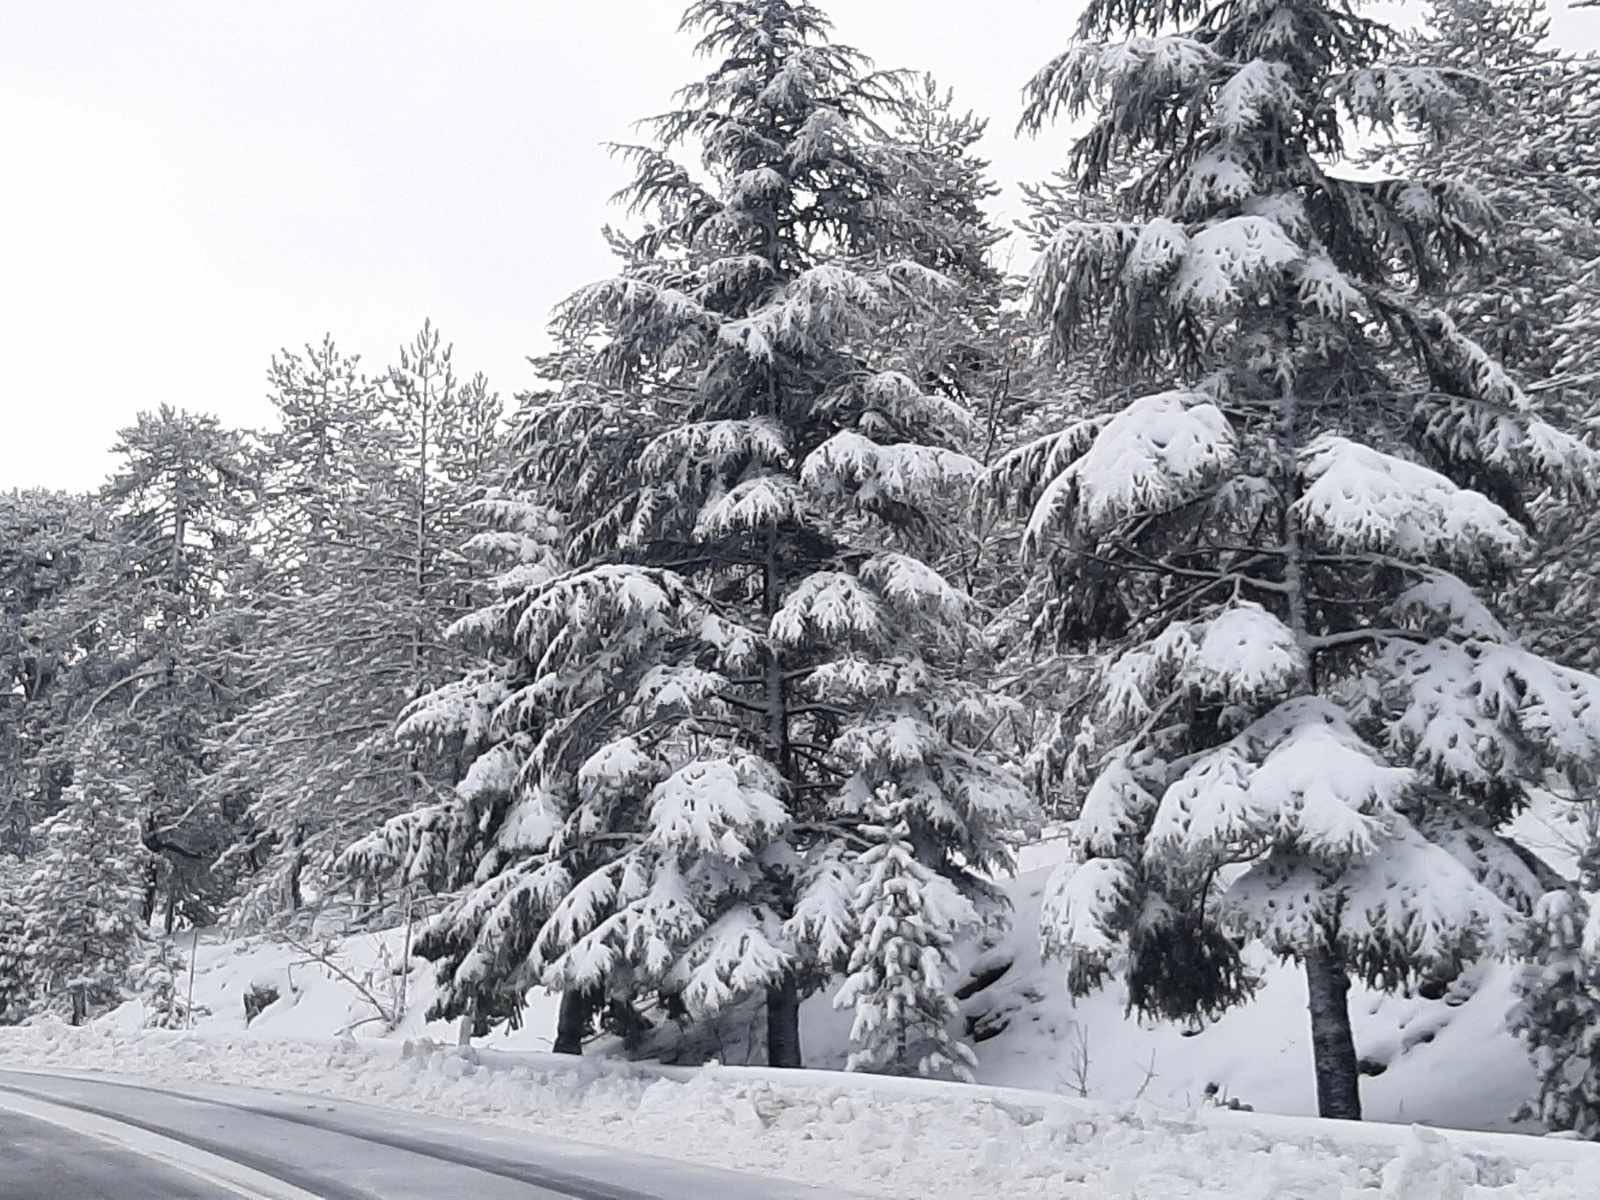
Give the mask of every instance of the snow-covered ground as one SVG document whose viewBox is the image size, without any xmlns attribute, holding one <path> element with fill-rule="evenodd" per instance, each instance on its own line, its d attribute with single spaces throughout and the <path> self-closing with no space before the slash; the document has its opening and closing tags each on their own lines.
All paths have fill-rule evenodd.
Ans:
<svg viewBox="0 0 1600 1200">
<path fill-rule="evenodd" d="M 13 1067 L 98 1069 L 158 1080 L 275 1086 L 596 1143 L 905 1200 L 963 1200 L 981 1194 L 1028 1200 L 1575 1200 L 1591 1196 L 1600 1148 L 1584 1143 L 1493 1134 L 1440 1134 L 1397 1126 L 1347 1125 L 1213 1109 L 1191 1113 L 1057 1097 L 1035 1092 L 813 1071 L 780 1073 L 763 1068 L 650 1068 L 618 1062 L 350 1039 L 320 1041 L 121 1031 L 109 1024 L 79 1031 L 52 1024 L 0 1030 L 0 1060 Z"/>
<path fill-rule="evenodd" d="M 1142 1025 L 1124 1012 L 1123 995 L 1113 991 L 1074 1002 L 1065 992 L 1059 965 L 1041 962 L 1035 933 L 1039 900 L 1054 854 L 1046 845 L 1030 848 L 1021 877 L 1008 885 L 1016 908 L 1011 934 L 994 946 L 965 946 L 966 988 L 960 1007 L 979 1056 L 978 1082 L 1112 1102 L 1143 1100 L 1181 1111 L 1202 1104 L 1208 1091 L 1265 1112 L 1305 1116 L 1315 1112 L 1303 981 L 1296 969 L 1261 960 L 1268 982 L 1255 1002 L 1196 1032 L 1169 1025 Z M 1523 1049 L 1503 1028 L 1511 1002 L 1509 967 L 1495 966 L 1464 979 L 1446 997 L 1434 1001 L 1351 990 L 1357 1047 L 1373 1074 L 1362 1082 L 1369 1119 L 1483 1130 L 1513 1130 L 1512 1113 L 1534 1093 L 1534 1075 Z M 403 932 L 393 930 L 341 939 L 331 966 L 311 961 L 307 952 L 270 940 L 202 940 L 196 962 L 195 1001 L 211 1011 L 196 1022 L 198 1034 L 229 1039 L 320 1039 L 351 1031 L 362 1041 L 382 1034 L 373 1000 L 392 1007 L 399 987 L 392 968 L 402 955 Z M 669 1028 L 657 1034 L 653 1049 L 670 1061 L 696 1066 L 713 1058 L 731 1066 L 760 1063 L 763 1032 L 755 1012 L 732 1014 L 692 1043 L 677 1043 Z M 832 1010 L 828 996 L 818 996 L 803 1008 L 803 1040 L 808 1066 L 840 1070 L 848 1050 L 849 1014 Z M 454 1044 L 455 1026 L 423 1019 L 434 993 L 429 967 L 419 963 L 406 981 L 405 1016 L 391 1040 L 424 1038 Z M 516 1051 L 550 1050 L 555 1022 L 555 999 L 535 994 L 521 1029 L 477 1040 L 480 1047 Z M 281 999 L 246 1026 L 243 996 L 257 982 L 273 985 Z M 102 1020 L 123 1031 L 145 1023 L 137 1000 Z"/>
<path fill-rule="evenodd" d="M 1016 907 L 1014 931 L 996 944 L 966 946 L 963 1016 L 977 1043 L 979 1087 L 836 1074 L 846 1055 L 849 1018 L 815 997 L 802 1013 L 808 1072 L 793 1073 L 743 1067 L 758 1056 L 762 1032 L 753 1012 L 735 1015 L 689 1044 L 661 1025 L 652 1047 L 678 1066 L 654 1066 L 592 1056 L 580 1062 L 547 1054 L 556 1016 L 553 997 L 534 996 L 521 1029 L 479 1040 L 465 1058 L 454 1050 L 454 1025 L 424 1021 L 434 988 L 425 965 L 406 980 L 406 1013 L 396 1032 L 382 1037 L 376 1009 L 396 1002 L 402 931 L 342 938 L 329 962 L 273 940 L 202 939 L 196 960 L 195 1001 L 210 1010 L 189 1034 L 146 1033 L 139 1002 L 129 1003 L 84 1032 L 50 1025 L 0 1031 L 0 1061 L 13 1066 L 69 1066 L 185 1080 L 271 1084 L 737 1167 L 906 1197 L 966 1197 L 980 1191 L 1019 1197 L 1246 1197 L 1327 1200 L 1356 1196 L 1567 1200 L 1600 1166 L 1600 1147 L 1524 1136 L 1457 1135 L 1438 1143 L 1408 1124 L 1491 1131 L 1512 1129 L 1511 1112 L 1534 1088 L 1524 1051 L 1503 1029 L 1510 969 L 1484 969 L 1436 1001 L 1352 992 L 1358 1047 L 1373 1074 L 1362 1082 L 1370 1123 L 1354 1127 L 1302 1119 L 1314 1111 L 1303 984 L 1295 970 L 1266 963 L 1267 983 L 1256 1002 L 1199 1031 L 1137 1024 L 1114 992 L 1074 1003 L 1064 992 L 1059 966 L 1040 962 L 1034 921 L 1053 852 L 1033 848 L 1011 890 Z M 1438 1170 L 1462 1185 L 1383 1182 L 1406 1164 Z M 245 1027 L 244 996 L 256 984 L 271 984 L 281 997 Z M 1254 1113 L 1228 1111 L 1207 1097 L 1252 1105 Z"/>
</svg>

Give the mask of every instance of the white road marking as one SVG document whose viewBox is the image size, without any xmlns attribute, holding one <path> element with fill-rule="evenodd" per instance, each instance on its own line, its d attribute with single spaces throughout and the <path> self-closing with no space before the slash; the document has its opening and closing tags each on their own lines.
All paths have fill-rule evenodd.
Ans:
<svg viewBox="0 0 1600 1200">
<path fill-rule="evenodd" d="M 91 1113 L 0 1090 L 0 1108 L 42 1121 L 103 1141 L 227 1190 L 246 1200 L 324 1200 L 319 1196 L 254 1169 L 170 1138 Z"/>
</svg>

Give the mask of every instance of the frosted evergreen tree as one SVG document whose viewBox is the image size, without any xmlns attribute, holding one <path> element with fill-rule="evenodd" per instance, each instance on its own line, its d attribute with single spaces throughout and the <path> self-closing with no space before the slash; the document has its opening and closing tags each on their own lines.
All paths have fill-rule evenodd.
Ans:
<svg viewBox="0 0 1600 1200">
<path fill-rule="evenodd" d="M 373 536 L 365 508 L 364 464 L 387 461 L 390 446 L 381 429 L 381 402 L 377 385 L 362 374 L 358 362 L 327 337 L 318 345 L 273 356 L 268 375 L 277 428 L 262 434 L 263 484 L 259 534 L 263 571 L 244 656 L 246 703 L 228 727 L 218 732 L 218 761 L 205 786 L 214 801 L 243 808 L 243 830 L 227 856 L 243 878 L 244 894 L 234 906 L 245 917 L 297 910 L 303 901 L 302 879 L 330 792 L 338 788 L 339 752 L 353 739 L 388 730 L 387 711 L 364 723 L 351 691 L 359 695 L 363 656 L 341 650 L 340 628 L 375 630 L 383 620 L 361 621 L 338 584 L 367 565 L 376 540 L 392 554 L 393 544 Z M 382 704 L 396 703 L 387 688 Z"/>
<path fill-rule="evenodd" d="M 65 793 L 65 806 L 39 829 L 40 848 L 28 864 L 28 874 L 19 898 L 34 1011 L 53 1011 L 78 1023 L 121 1002 L 133 980 L 133 973 L 144 952 L 147 928 L 141 916 L 149 854 L 141 840 L 142 801 L 118 780 L 125 772 L 126 759 L 106 731 L 92 730 L 83 735 L 74 752 L 75 780 Z"/>
<path fill-rule="evenodd" d="M 1524 959 L 1516 984 L 1518 1000 L 1509 1017 L 1509 1025 L 1529 1046 L 1538 1078 L 1538 1093 L 1525 1114 L 1539 1119 L 1549 1130 L 1572 1131 L 1592 1140 L 1600 1139 L 1600 843 L 1597 839 L 1580 862 L 1580 877 L 1571 886 L 1542 896 L 1518 946 Z"/>
<path fill-rule="evenodd" d="M 1407 50 L 1422 63 L 1472 72 L 1493 84 L 1493 101 L 1466 112 L 1459 137 L 1413 139 L 1393 156 L 1409 170 L 1475 180 L 1500 217 L 1491 253 L 1441 289 L 1439 304 L 1506 366 L 1538 381 L 1530 390 L 1538 412 L 1592 429 L 1600 411 L 1600 159 L 1600 56 L 1568 54 L 1551 39 L 1546 5 L 1535 0 L 1436 0 Z M 1559 660 L 1591 670 L 1600 665 L 1600 560 L 1593 504 L 1558 496 L 1539 498 L 1533 506 L 1539 550 L 1506 599 L 1532 645 Z"/>
<path fill-rule="evenodd" d="M 1434 0 L 1420 29 L 1406 42 L 1407 53 L 1430 66 L 1469 72 L 1493 85 L 1489 102 L 1463 112 L 1456 136 L 1410 140 L 1389 156 L 1409 169 L 1475 180 L 1500 219 L 1491 254 L 1468 266 L 1441 297 L 1441 305 L 1502 363 L 1535 378 L 1538 403 L 1558 410 L 1599 386 L 1591 342 L 1599 326 L 1600 238 L 1594 219 L 1600 208 L 1600 58 L 1568 53 L 1551 40 L 1547 7 L 1536 0 Z"/>
<path fill-rule="evenodd" d="M 234 909 L 241 919 L 258 922 L 300 909 L 308 894 L 325 895 L 331 861 L 352 839 L 388 817 L 446 795 L 464 767 L 451 745 L 430 754 L 395 737 L 396 718 L 405 705 L 456 675 L 467 660 L 442 634 L 472 603 L 459 550 L 471 531 L 467 508 L 500 469 L 500 402 L 481 376 L 459 381 L 440 331 L 427 324 L 380 380 L 370 380 L 330 343 L 275 360 L 273 378 L 280 429 L 267 438 L 272 488 L 270 504 L 275 598 L 252 637 L 253 703 L 228 730 L 212 793 L 245 797 L 245 832 L 230 854 L 249 880 Z"/>
<path fill-rule="evenodd" d="M 953 950 L 953 932 L 976 924 L 978 917 L 970 902 L 944 879 L 919 862 L 909 841 L 910 827 L 900 819 L 905 806 L 892 786 L 885 786 L 871 807 L 871 818 L 885 823 L 863 826 L 860 832 L 874 843 L 861 854 L 855 866 L 861 878 L 853 905 L 860 932 L 851 950 L 845 979 L 833 1001 L 835 1008 L 854 1009 L 848 1069 L 929 1076 L 947 1073 L 970 1083 L 976 1060 L 970 1047 L 950 1035 L 949 1027 L 960 1016 L 946 979 L 960 968 Z"/>
<path fill-rule="evenodd" d="M 192 1022 L 187 986 L 187 960 L 174 947 L 170 939 L 157 939 L 147 954 L 138 972 L 136 990 L 144 1011 L 144 1023 L 147 1028 L 188 1029 Z M 207 1010 L 196 1005 L 193 1016 L 205 1015 Z"/>
<path fill-rule="evenodd" d="M 503 958 L 490 965 L 475 956 L 471 967 L 462 969 L 493 909 L 473 889 L 474 880 L 503 879 L 510 885 L 522 870 L 537 870 L 549 836 L 541 797 L 524 793 L 520 785 L 523 764 L 542 730 L 541 663 L 530 657 L 521 633 L 525 598 L 560 574 L 561 525 L 556 512 L 529 493 L 497 488 L 471 507 L 482 528 L 462 548 L 485 578 L 489 603 L 456 621 L 446 635 L 480 662 L 463 676 L 419 698 L 401 713 L 397 735 L 402 744 L 452 747 L 467 766 L 455 786 L 432 803 L 401 813 L 347 847 L 335 869 L 364 888 L 391 883 L 437 892 L 466 892 L 418 937 L 417 953 L 437 963 L 438 990 L 432 1017 L 470 1016 L 475 1028 L 520 1017 L 523 995 L 537 980 L 508 945 Z M 519 938 L 524 957 L 538 926 L 512 923 L 501 935 Z"/>
<path fill-rule="evenodd" d="M 94 722 L 108 727 L 123 748 L 124 782 L 144 804 L 143 839 L 155 855 L 145 902 L 153 914 L 159 903 L 168 927 L 180 917 L 203 923 L 213 917 L 224 890 L 210 869 L 233 836 L 232 813 L 203 795 L 213 733 L 237 711 L 240 684 L 236 619 L 253 566 L 248 536 L 255 500 L 254 462 L 245 438 L 212 418 L 162 407 L 119 432 L 116 469 L 97 496 L 104 524 L 72 585 L 28 622 L 33 636 L 60 648 L 58 723 L 49 766 L 64 777 L 78 766 L 68 753 L 83 729 Z"/>
<path fill-rule="evenodd" d="M 781 0 L 693 3 L 684 19 L 717 65 L 654 124 L 658 144 L 623 148 L 637 175 L 624 195 L 649 224 L 636 241 L 613 234 L 624 274 L 578 293 L 560 312 L 563 339 L 582 365 L 553 399 L 531 407 L 520 435 L 520 480 L 556 505 L 570 531 L 568 571 L 522 589 L 493 620 L 515 629 L 514 693 L 500 704 L 532 726 L 499 760 L 515 787 L 499 853 L 478 865 L 475 886 L 427 932 L 422 949 L 449 967 L 440 1011 L 453 1011 L 467 992 L 502 995 L 540 981 L 569 995 L 629 1001 L 657 992 L 692 1014 L 711 1014 L 754 995 L 766 999 L 769 1062 L 799 1065 L 798 1000 L 848 962 L 860 827 L 879 784 L 899 783 L 918 860 L 971 894 L 993 901 L 985 873 L 1003 865 L 1029 802 L 1014 781 L 976 751 L 997 722 L 996 704 L 957 668 L 983 657 L 967 598 L 940 574 L 937 555 L 954 549 L 961 501 L 979 466 L 960 448 L 973 423 L 961 402 L 928 389 L 930 344 L 899 335 L 952 299 L 953 283 L 913 257 L 919 242 L 929 192 L 890 180 L 872 117 L 888 122 L 902 103 L 895 78 L 869 72 L 859 54 L 826 41 L 827 23 L 815 6 Z M 670 157 L 685 146 L 703 151 L 695 173 Z"/>
<path fill-rule="evenodd" d="M 1592 486 L 1594 457 L 1538 418 L 1518 382 L 1418 292 L 1471 250 L 1492 214 L 1464 180 L 1351 179 L 1336 172 L 1351 129 L 1409 123 L 1442 133 L 1475 83 L 1452 70 L 1382 65 L 1397 40 L 1385 27 L 1337 4 L 1232 1 L 1206 9 L 1167 0 L 1091 0 L 1076 45 L 1033 80 L 1025 125 L 1038 129 L 1058 113 L 1090 120 L 1071 157 L 1080 186 L 1098 186 L 1119 155 L 1148 156 L 1128 194 L 1135 218 L 1067 223 L 1042 255 L 1031 285 L 1035 308 L 1062 353 L 1103 337 L 1117 361 L 1172 382 L 1020 449 L 996 466 L 992 480 L 1031 509 L 1025 540 L 1050 585 L 1045 632 L 1100 639 L 1112 656 L 1102 679 L 1093 776 L 1073 828 L 1078 855 L 1052 878 L 1042 911 L 1044 948 L 1065 958 L 1075 992 L 1120 976 L 1136 1009 L 1170 1017 L 1212 1013 L 1252 992 L 1237 946 L 1252 937 L 1305 967 L 1319 1108 L 1324 1116 L 1359 1117 L 1358 1071 L 1346 996 L 1352 974 L 1379 988 L 1403 988 L 1499 947 L 1541 889 L 1529 866 L 1496 835 L 1545 772 L 1591 761 L 1600 749 L 1600 681 L 1545 661 L 1517 642 L 1482 599 L 1526 554 L 1525 494 L 1549 486 Z M 1383 368 L 1401 350 L 1418 365 L 1420 386 Z"/>
<path fill-rule="evenodd" d="M 26 877 L 26 867 L 18 858 L 0 858 L 0 1025 L 16 1024 L 26 1017 L 33 995 L 31 974 L 25 938 L 24 914 L 19 902 Z"/>
<path fill-rule="evenodd" d="M 1092 747 L 1094 677 L 1103 660 L 1094 643 L 1117 627 L 1097 605 L 1080 610 L 1053 592 L 1046 578 L 1016 569 L 1037 486 L 1047 477 L 1022 455 L 1009 457 L 989 479 L 1006 481 L 995 493 L 1005 502 L 978 510 L 998 572 L 990 600 L 996 612 L 989 634 L 994 644 L 1009 648 L 1001 667 L 1001 683 L 1028 713 L 1024 776 L 1050 816 L 1061 818 L 1073 810 L 1073 798 L 1086 782 L 1084 757 Z M 1023 305 L 1008 315 L 1014 347 L 1012 386 L 1017 402 L 986 466 L 1018 447 L 1049 445 L 1045 436 L 1107 409 L 1116 394 L 1133 395 L 1148 379 L 1116 361 L 1106 342 L 1080 345 L 1066 358 L 1048 354 L 1048 337 Z M 1113 170 L 1097 188 L 1083 189 L 1064 168 L 1040 184 L 1021 186 L 1026 215 L 1019 224 L 1034 254 L 1041 254 L 1069 224 L 1126 218 L 1129 170 Z M 1059 620 L 1040 619 L 1041 608 L 1060 606 Z M 1048 625 L 1052 636 L 1041 640 L 1037 632 Z"/>
<path fill-rule="evenodd" d="M 1509 366 L 1540 379 L 1531 398 L 1540 411 L 1593 426 L 1600 409 L 1600 107 L 1600 58 L 1570 55 L 1551 39 L 1546 6 L 1519 0 L 1438 0 L 1410 47 L 1422 62 L 1472 71 L 1493 83 L 1496 102 L 1467 114 L 1461 137 L 1412 143 L 1398 157 L 1414 169 L 1443 170 L 1479 180 L 1502 220 L 1492 255 L 1442 291 L 1440 303 Z M 1572 886 L 1545 897 L 1517 944 L 1525 961 L 1512 1023 L 1533 1050 L 1541 1093 L 1529 1112 L 1554 1128 L 1600 1136 L 1600 1068 L 1595 1066 L 1600 1027 L 1600 984 L 1584 957 L 1584 929 L 1592 894 Z M 1600 529 L 1591 497 L 1555 495 L 1537 498 L 1531 506 L 1539 547 L 1530 566 L 1507 592 L 1506 601 L 1530 645 L 1560 661 L 1592 670 L 1599 664 Z M 1593 805 L 1593 773 L 1581 771 L 1544 780 L 1552 795 Z M 1592 815 L 1569 828 L 1594 827 Z"/>
<path fill-rule="evenodd" d="M 96 525 L 88 498 L 44 491 L 0 492 L 0 853 L 20 854 L 29 851 L 33 826 L 56 809 L 66 778 L 58 756 L 50 752 L 61 730 L 61 706 L 68 698 L 61 685 L 73 647 L 69 630 L 41 627 L 41 620 L 82 573 Z"/>
</svg>

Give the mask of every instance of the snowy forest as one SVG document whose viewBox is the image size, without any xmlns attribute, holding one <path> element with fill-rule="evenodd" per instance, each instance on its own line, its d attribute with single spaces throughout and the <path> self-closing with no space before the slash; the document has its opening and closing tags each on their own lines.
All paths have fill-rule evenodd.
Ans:
<svg viewBox="0 0 1600 1200">
<path fill-rule="evenodd" d="M 361 361 L 334 331 L 262 356 L 274 421 L 254 429 L 166 406 L 130 418 L 97 491 L 0 491 L 0 1022 L 89 1021 L 140 995 L 156 1023 L 184 1026 L 187 930 L 313 938 L 333 913 L 345 928 L 398 929 L 434 981 L 428 1014 L 478 1038 L 520 1024 L 535 989 L 559 995 L 553 1047 L 574 1054 L 604 1038 L 634 1055 L 744 1013 L 772 1067 L 809 1066 L 800 1009 L 813 998 L 849 1020 L 848 1070 L 971 1081 L 985 1048 L 958 1011 L 959 947 L 1020 933 L 1074 998 L 1113 991 L 1138 1023 L 1196 1030 L 1256 1001 L 1269 963 L 1299 981 L 1316 1110 L 1359 1119 L 1369 1056 L 1354 1034 L 1351 994 L 1456 995 L 1482 963 L 1510 964 L 1516 999 L 1500 1019 L 1533 1063 L 1525 1110 L 1542 1128 L 1600 1140 L 1600 237 L 1600 60 L 1555 45 L 1539 0 L 1430 0 L 1400 29 L 1343 0 L 1087 0 L 1073 44 L 1044 48 L 1014 112 L 976 114 L 888 46 L 846 47 L 810 0 L 692 0 L 682 19 L 704 69 L 613 148 L 631 181 L 593 205 L 616 265 L 556 308 L 521 380 L 485 379 L 432 322 L 396 332 L 389 362 Z M 981 142 L 1013 133 L 1060 147 L 1058 171 L 1023 187 L 1026 219 L 1002 218 Z M 1020 855 L 1049 836 L 1067 846 L 1024 930 L 1007 889 Z"/>
</svg>

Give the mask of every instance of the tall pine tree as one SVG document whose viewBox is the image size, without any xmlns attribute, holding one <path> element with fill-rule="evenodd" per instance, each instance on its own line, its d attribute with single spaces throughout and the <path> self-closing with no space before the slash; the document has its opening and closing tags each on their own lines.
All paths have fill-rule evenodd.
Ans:
<svg viewBox="0 0 1600 1200">
<path fill-rule="evenodd" d="M 56 809 L 67 777 L 52 747 L 61 730 L 62 678 L 74 647 L 70 630 L 51 629 L 45 616 L 82 572 L 97 534 L 93 509 L 87 497 L 41 491 L 0 493 L 0 854 L 24 854 L 31 848 L 31 829 Z"/>
<path fill-rule="evenodd" d="M 1337 173 L 1352 129 L 1409 123 L 1443 133 L 1475 82 L 1450 70 L 1383 65 L 1397 38 L 1385 27 L 1338 3 L 1241 0 L 1090 0 L 1077 44 L 1034 78 L 1024 125 L 1037 130 L 1058 114 L 1090 119 L 1071 156 L 1078 185 L 1094 189 L 1124 154 L 1139 168 L 1128 192 L 1135 219 L 1068 222 L 1043 252 L 1032 285 L 1034 307 L 1061 353 L 1102 337 L 1118 363 L 1172 382 L 1015 452 L 993 476 L 1031 509 L 1025 540 L 1047 574 L 1051 631 L 1101 639 L 1115 653 L 1102 679 L 1098 766 L 1073 829 L 1079 856 L 1055 875 L 1044 904 L 1044 945 L 1068 958 L 1074 989 L 1095 986 L 1120 969 L 1136 1008 L 1175 1016 L 1213 1012 L 1250 994 L 1238 940 L 1256 937 L 1305 969 L 1319 1110 L 1329 1117 L 1361 1114 L 1347 994 L 1352 974 L 1380 988 L 1402 988 L 1495 947 L 1538 890 L 1532 871 L 1496 836 L 1545 771 L 1600 752 L 1600 681 L 1554 665 L 1519 645 L 1482 599 L 1526 551 L 1526 494 L 1550 484 L 1584 486 L 1596 478 L 1593 456 L 1537 418 L 1521 386 L 1419 292 L 1471 251 L 1492 216 L 1478 192 L 1459 179 L 1355 179 Z"/>
<path fill-rule="evenodd" d="M 98 723 L 119 746 L 127 773 L 121 782 L 143 800 L 144 845 L 155 853 L 146 899 L 152 913 L 160 902 L 168 928 L 180 917 L 208 923 L 224 898 L 224 884 L 210 870 L 233 836 L 234 813 L 204 795 L 213 734 L 238 708 L 240 689 L 236 617 L 245 583 L 253 577 L 249 531 L 254 512 L 256 479 L 251 449 L 240 432 L 223 428 L 214 418 L 165 408 L 141 416 L 118 436 L 118 468 L 97 495 L 105 528 L 71 586 L 29 623 L 35 637 L 62 648 L 58 735 L 52 739 L 52 768 L 70 775 L 79 765 L 70 756 L 81 730 Z"/>
<path fill-rule="evenodd" d="M 684 17 L 717 65 L 653 125 L 657 144 L 622 148 L 637 174 L 623 194 L 647 231 L 631 241 L 614 234 L 624 273 L 575 295 L 560 314 L 575 373 L 556 396 L 528 409 L 518 480 L 554 502 L 570 532 L 568 571 L 529 585 L 485 615 L 506 671 L 481 711 L 502 729 L 497 771 L 513 793 L 494 852 L 478 865 L 477 885 L 439 919 L 420 946 L 440 961 L 441 1013 L 542 981 L 586 1002 L 660 994 L 692 1013 L 711 1013 L 755 995 L 765 1000 L 769 1062 L 799 1065 L 798 1001 L 846 966 L 855 942 L 860 853 L 874 844 L 870 804 L 879 786 L 900 788 L 905 846 L 950 885 L 998 909 L 985 873 L 1003 865 L 1029 802 L 1016 783 L 977 751 L 997 722 L 996 703 L 966 677 L 984 653 L 969 600 L 937 567 L 957 544 L 961 501 L 979 466 L 962 448 L 974 424 L 960 397 L 935 389 L 946 365 L 929 359 L 954 341 L 909 336 L 960 290 L 927 262 L 956 268 L 951 232 L 975 211 L 971 195 L 941 202 L 939 181 L 896 177 L 918 157 L 877 131 L 904 110 L 899 78 L 871 72 L 858 52 L 830 43 L 820 10 L 792 0 L 701 0 Z M 400 862 L 434 855 L 403 820 L 380 843 L 407 848 Z M 701 150 L 697 171 L 671 157 L 686 147 Z"/>
<path fill-rule="evenodd" d="M 380 379 L 369 379 L 330 342 L 275 359 L 271 378 L 280 427 L 265 438 L 269 470 L 270 592 L 251 642 L 252 702 L 228 730 L 213 792 L 246 797 L 245 828 L 231 855 L 249 880 L 235 907 L 242 918 L 258 923 L 298 911 L 309 895 L 326 896 L 329 866 L 338 851 L 375 823 L 445 793 L 460 777 L 459 745 L 433 754 L 395 738 L 395 722 L 403 706 L 457 674 L 466 660 L 442 633 L 473 601 L 459 548 L 472 529 L 466 509 L 500 466 L 500 402 L 481 377 L 459 381 L 439 330 L 427 324 Z"/>
<path fill-rule="evenodd" d="M 75 779 L 64 795 L 65 804 L 39 828 L 40 851 L 31 861 L 19 899 L 26 970 L 33 1011 L 54 1011 L 78 1024 L 124 1000 L 134 969 L 145 949 L 146 926 L 141 914 L 145 888 L 145 851 L 140 839 L 145 800 L 121 780 L 129 776 L 129 759 L 109 730 L 90 726 L 74 738 Z"/>
</svg>

